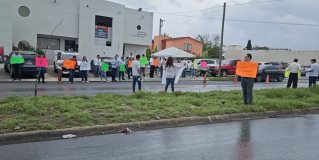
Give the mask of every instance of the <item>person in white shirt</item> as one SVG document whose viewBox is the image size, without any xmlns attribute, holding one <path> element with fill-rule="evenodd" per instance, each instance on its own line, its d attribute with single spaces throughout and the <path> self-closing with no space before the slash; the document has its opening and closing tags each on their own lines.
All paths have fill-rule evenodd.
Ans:
<svg viewBox="0 0 319 160">
<path fill-rule="evenodd" d="M 118 72 L 116 71 L 118 71 L 119 63 L 118 59 L 118 55 L 117 54 L 111 62 L 112 76 L 112 82 L 116 82 L 116 79 L 115 79 Z"/>
<path fill-rule="evenodd" d="M 139 54 L 138 54 L 133 62 L 132 67 L 133 82 L 132 86 L 133 88 L 133 92 L 134 94 L 135 90 L 136 83 L 138 83 L 138 88 L 140 92 L 141 90 L 141 82 L 142 78 L 141 73 L 140 56 Z"/>
<path fill-rule="evenodd" d="M 96 55 L 98 56 L 93 60 L 94 66 L 94 77 L 99 77 L 99 70 L 101 63 L 100 55 Z"/>
<path fill-rule="evenodd" d="M 62 76 L 63 70 L 62 69 L 63 61 L 61 57 L 61 53 L 60 55 L 58 55 L 55 65 L 56 65 L 56 67 L 58 74 L 58 83 L 62 83 Z"/>
<path fill-rule="evenodd" d="M 299 61 L 297 60 L 299 59 L 295 58 L 293 64 L 292 62 L 286 70 L 288 70 L 290 73 L 287 85 L 287 88 L 290 88 L 292 83 L 293 83 L 293 88 L 297 88 L 298 78 L 298 72 L 301 72 L 301 68 L 300 64 L 296 63 Z"/>
<path fill-rule="evenodd" d="M 182 68 L 184 67 L 184 63 L 183 63 L 180 65 L 175 64 L 173 63 L 173 59 L 172 57 L 168 57 L 167 61 L 164 67 L 164 72 L 166 79 L 165 92 L 167 92 L 168 86 L 171 85 L 171 89 L 173 93 L 174 91 L 174 85 L 177 72 L 177 70 Z"/>
<path fill-rule="evenodd" d="M 309 77 L 309 87 L 315 86 L 316 85 L 316 81 L 318 77 L 319 68 L 319 64 L 316 64 L 316 59 L 313 59 L 311 60 L 310 71 L 307 72 L 307 73 Z"/>
</svg>

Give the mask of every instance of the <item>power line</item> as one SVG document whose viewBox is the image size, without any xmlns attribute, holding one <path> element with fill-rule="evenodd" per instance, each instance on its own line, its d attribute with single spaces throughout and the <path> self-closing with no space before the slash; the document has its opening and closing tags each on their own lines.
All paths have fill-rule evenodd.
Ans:
<svg viewBox="0 0 319 160">
<path fill-rule="evenodd" d="M 234 19 L 226 19 L 226 21 L 240 22 L 247 23 L 257 23 L 268 24 L 283 25 L 300 26 L 318 27 L 319 27 L 319 24 L 300 23 L 296 23 L 280 22 L 263 21 L 252 20 L 248 20 Z M 165 13 L 168 15 L 181 17 L 190 18 L 208 19 L 215 20 L 223 20 L 220 18 L 207 17 L 195 16 L 185 15 L 173 14 Z"/>
<path fill-rule="evenodd" d="M 224 8 L 223 7 L 223 5 L 218 5 L 218 6 L 206 8 L 194 10 L 183 11 L 177 12 L 155 12 L 153 13 L 164 14 L 171 14 L 182 13 L 199 12 L 203 12 L 207 10 L 218 9 Z M 227 5 L 227 7 L 234 7 L 239 6 L 252 5 L 257 4 L 268 3 L 281 2 L 286 0 L 269 0 L 267 1 L 258 1 L 246 3 L 240 3 Z"/>
</svg>

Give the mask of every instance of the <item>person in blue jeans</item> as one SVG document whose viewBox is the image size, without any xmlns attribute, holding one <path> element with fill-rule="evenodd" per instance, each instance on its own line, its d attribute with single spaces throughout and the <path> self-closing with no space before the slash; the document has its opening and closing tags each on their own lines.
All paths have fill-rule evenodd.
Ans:
<svg viewBox="0 0 319 160">
<path fill-rule="evenodd" d="M 96 55 L 98 56 L 93 60 L 94 66 L 94 77 L 99 77 L 99 71 L 101 63 L 100 55 Z"/>
<path fill-rule="evenodd" d="M 81 62 L 80 68 L 81 74 L 81 79 L 83 84 L 84 82 L 89 83 L 88 78 L 88 70 L 87 69 L 89 68 L 85 68 L 84 65 L 85 64 L 89 63 L 88 62 L 87 58 L 85 57 L 87 56 L 83 56 L 83 58 Z"/>
<path fill-rule="evenodd" d="M 138 88 L 140 92 L 141 90 L 141 83 L 142 79 L 141 70 L 141 66 L 139 60 L 140 62 L 140 55 L 138 55 L 140 54 L 136 55 L 136 59 L 133 62 L 132 67 L 133 83 L 132 85 L 133 91 L 134 94 L 135 92 L 136 83 L 138 83 Z"/>
<path fill-rule="evenodd" d="M 168 57 L 167 61 L 164 67 L 164 70 L 166 78 L 165 92 L 167 92 L 167 90 L 169 86 L 170 85 L 171 85 L 171 89 L 173 93 L 174 92 L 174 88 L 175 78 L 177 70 L 178 69 L 185 67 L 182 65 L 183 66 L 178 66 L 173 63 L 173 59 L 172 57 Z"/>
<path fill-rule="evenodd" d="M 115 79 L 117 75 L 118 71 L 119 63 L 117 59 L 118 57 L 118 55 L 114 56 L 116 57 L 111 61 L 112 76 L 112 82 L 116 82 L 116 79 Z"/>
</svg>

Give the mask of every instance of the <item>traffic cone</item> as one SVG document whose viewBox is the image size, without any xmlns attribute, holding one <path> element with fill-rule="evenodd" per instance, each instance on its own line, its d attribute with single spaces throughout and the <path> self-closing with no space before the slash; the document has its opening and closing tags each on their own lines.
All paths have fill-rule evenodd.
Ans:
<svg viewBox="0 0 319 160">
<path fill-rule="evenodd" d="M 206 73 L 204 75 L 203 84 L 206 85 L 207 84 Z"/>
<path fill-rule="evenodd" d="M 269 77 L 268 73 L 266 79 L 265 83 L 268 84 L 269 84 Z"/>
<path fill-rule="evenodd" d="M 237 75 L 235 75 L 233 81 L 233 83 L 236 87 L 237 83 Z"/>
</svg>

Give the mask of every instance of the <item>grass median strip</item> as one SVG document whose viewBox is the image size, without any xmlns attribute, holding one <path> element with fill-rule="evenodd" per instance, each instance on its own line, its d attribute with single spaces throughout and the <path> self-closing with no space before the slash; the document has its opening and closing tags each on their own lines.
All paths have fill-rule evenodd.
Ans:
<svg viewBox="0 0 319 160">
<path fill-rule="evenodd" d="M 201 116 L 206 116 L 236 113 L 275 111 L 279 111 L 310 108 L 319 106 L 319 87 L 308 89 L 309 88 L 292 89 L 271 89 L 254 91 L 254 105 L 248 107 L 243 104 L 241 91 L 216 91 L 204 93 L 183 93 L 179 92 L 173 93 L 148 93 L 142 92 L 130 95 L 102 94 L 92 97 L 87 96 L 67 97 L 55 97 L 51 96 L 33 97 L 9 97 L 0 101 L 0 134 L 6 133 L 39 130 L 49 130 L 66 128 L 84 126 L 101 125 L 117 123 L 144 121 L 159 119 L 165 119 L 182 117 Z"/>
</svg>

